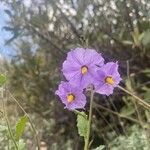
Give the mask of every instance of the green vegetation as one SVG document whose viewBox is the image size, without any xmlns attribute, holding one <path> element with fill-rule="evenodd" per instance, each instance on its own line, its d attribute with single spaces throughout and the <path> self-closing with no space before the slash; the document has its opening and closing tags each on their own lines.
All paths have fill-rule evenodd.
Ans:
<svg viewBox="0 0 150 150">
<path fill-rule="evenodd" d="M 0 96 L 0 150 L 12 150 L 14 149 L 25 150 L 30 148 L 34 150 L 45 145 L 48 150 L 79 150 L 83 149 L 86 132 L 87 124 L 86 115 L 82 112 L 78 113 L 77 119 L 74 113 L 64 109 L 62 105 L 55 94 L 55 91 L 62 77 L 61 66 L 69 50 L 76 47 L 86 47 L 93 48 L 102 53 L 107 61 L 118 60 L 120 68 L 119 69 L 123 79 L 121 85 L 150 104 L 150 14 L 150 1 L 148 0 L 66 0 L 32 0 L 30 7 L 22 0 L 1 0 L 1 5 L 6 5 L 5 13 L 9 18 L 3 28 L 13 36 L 6 40 L 6 44 L 12 47 L 10 58 L 0 60 Z M 91 149 L 98 150 L 150 150 L 150 111 L 137 103 L 134 98 L 117 88 L 112 96 L 107 97 L 95 94 L 93 106 L 91 141 L 90 140 Z M 89 110 L 89 103 L 86 109 Z M 88 103 L 90 98 L 89 94 Z"/>
</svg>

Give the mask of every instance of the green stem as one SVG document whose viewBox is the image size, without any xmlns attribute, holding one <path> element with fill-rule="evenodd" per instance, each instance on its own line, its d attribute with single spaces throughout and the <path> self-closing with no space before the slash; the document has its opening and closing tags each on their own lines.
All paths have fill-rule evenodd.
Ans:
<svg viewBox="0 0 150 150">
<path fill-rule="evenodd" d="M 87 135 L 85 139 L 85 141 L 84 150 L 88 150 L 89 149 L 89 145 L 90 131 L 91 127 L 92 115 L 93 99 L 94 97 L 94 91 L 95 90 L 91 89 L 91 93 L 90 102 L 90 106 L 89 115 L 88 124 L 87 131 Z"/>
<path fill-rule="evenodd" d="M 8 129 L 9 134 L 14 144 L 16 150 L 20 150 L 18 148 L 18 146 L 15 140 L 12 132 L 10 126 L 8 119 L 5 113 L 5 118 Z"/>
<path fill-rule="evenodd" d="M 35 135 L 36 140 L 38 148 L 38 150 L 40 150 L 40 141 L 39 140 L 37 131 L 34 125 L 33 124 L 31 119 L 29 115 L 28 114 L 21 105 L 11 93 L 9 92 L 14 101 L 16 102 L 19 107 L 24 113 L 28 118 L 30 124 L 33 131 Z"/>
<path fill-rule="evenodd" d="M 2 90 L 2 101 L 3 111 L 3 115 L 7 125 L 9 136 L 10 134 L 10 137 L 12 140 L 14 144 L 16 150 L 20 150 L 18 148 L 17 142 L 16 142 L 11 129 L 7 115 L 7 111 L 6 113 L 4 98 L 3 100 L 4 96 L 3 89 Z"/>
<path fill-rule="evenodd" d="M 118 85 L 118 88 L 130 95 L 135 98 L 136 101 L 137 99 L 137 103 L 138 101 L 140 105 L 144 107 L 150 111 L 150 104 L 149 104 L 137 96 L 131 92 Z"/>
</svg>

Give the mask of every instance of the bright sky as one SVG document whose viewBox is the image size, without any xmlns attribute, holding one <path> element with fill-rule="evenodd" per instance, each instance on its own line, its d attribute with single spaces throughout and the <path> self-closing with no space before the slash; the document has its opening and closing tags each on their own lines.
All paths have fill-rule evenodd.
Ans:
<svg viewBox="0 0 150 150">
<path fill-rule="evenodd" d="M 4 57 L 9 58 L 10 55 L 12 55 L 13 51 L 12 47 L 8 45 L 5 45 L 5 43 L 6 39 L 10 39 L 12 37 L 10 32 L 5 31 L 3 28 L 5 26 L 7 26 L 7 21 L 9 18 L 5 12 L 3 11 L 6 9 L 7 9 L 1 1 L 0 4 L 0 55 L 2 55 Z M 30 7 L 31 5 L 32 0 L 23 0 L 23 2 L 26 7 Z M 37 0 L 38 2 L 41 0 Z"/>
<path fill-rule="evenodd" d="M 5 41 L 7 38 L 8 40 L 10 36 L 11 38 L 11 34 L 10 33 L 5 31 L 3 28 L 3 27 L 7 25 L 6 22 L 8 20 L 8 16 L 6 15 L 4 11 L 6 8 L 1 2 L 0 4 L 0 54 L 4 56 L 9 56 L 7 55 L 11 54 L 11 47 L 5 45 Z"/>
</svg>

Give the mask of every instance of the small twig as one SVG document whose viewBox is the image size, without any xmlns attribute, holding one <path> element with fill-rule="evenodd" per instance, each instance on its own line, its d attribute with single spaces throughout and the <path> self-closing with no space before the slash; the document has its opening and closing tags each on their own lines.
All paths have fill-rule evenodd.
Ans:
<svg viewBox="0 0 150 150">
<path fill-rule="evenodd" d="M 112 130 L 116 135 L 118 138 L 119 134 L 118 135 L 117 130 L 113 128 L 113 127 L 104 116 L 105 115 L 103 115 L 99 112 L 98 108 L 99 107 L 95 108 L 98 113 L 105 122 Z"/>
<path fill-rule="evenodd" d="M 118 85 L 118 88 L 130 95 L 135 98 L 136 101 L 139 102 L 140 105 L 144 107 L 150 111 L 150 104 L 147 103 L 143 100 L 131 92 Z"/>
<path fill-rule="evenodd" d="M 126 85 L 128 90 L 130 90 L 133 94 L 134 92 L 134 91 L 132 87 L 132 84 L 130 76 L 130 64 L 128 59 L 127 61 L 127 77 L 129 84 Z M 135 109 L 136 113 L 141 125 L 142 128 L 143 126 L 143 124 L 142 119 L 140 115 L 140 113 L 138 107 L 137 102 L 134 101 L 132 97 L 132 99 Z"/>
<path fill-rule="evenodd" d="M 120 114 L 117 112 L 115 112 L 105 107 L 94 102 L 94 107 L 98 107 L 99 108 L 107 111 L 122 118 L 132 121 L 139 124 L 141 123 L 137 120 L 130 117 L 128 117 L 124 115 Z"/>
<path fill-rule="evenodd" d="M 118 116 L 118 120 L 123 132 L 126 137 L 127 137 L 127 135 L 124 127 L 122 123 L 121 122 L 121 118 L 118 114 L 117 118 Z M 118 111 L 116 107 L 113 102 L 113 100 L 112 102 L 110 98 L 108 98 L 108 102 L 113 106 L 114 110 L 118 113 Z M 109 106 L 109 105 L 108 104 L 108 106 Z"/>
</svg>

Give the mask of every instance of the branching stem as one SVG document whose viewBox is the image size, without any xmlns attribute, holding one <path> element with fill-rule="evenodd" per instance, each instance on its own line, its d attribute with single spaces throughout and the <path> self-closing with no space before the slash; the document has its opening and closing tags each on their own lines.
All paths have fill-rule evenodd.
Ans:
<svg viewBox="0 0 150 150">
<path fill-rule="evenodd" d="M 93 101 L 94 95 L 94 91 L 95 90 L 91 89 L 91 93 L 90 102 L 90 106 L 89 115 L 88 124 L 87 131 L 87 135 L 85 139 L 85 141 L 84 150 L 88 150 L 89 149 L 89 145 L 90 133 L 91 127 L 92 117 L 92 113 Z"/>
</svg>

